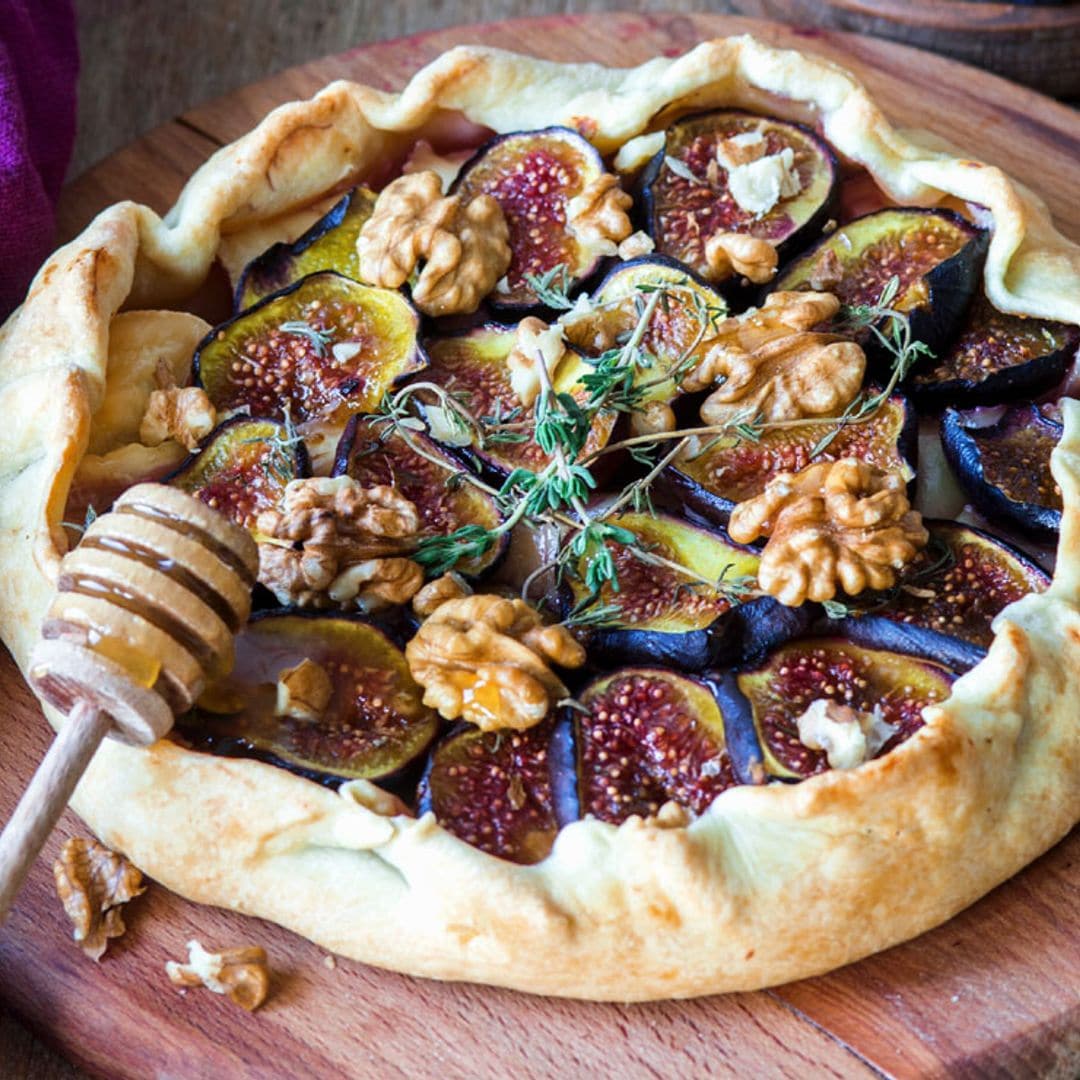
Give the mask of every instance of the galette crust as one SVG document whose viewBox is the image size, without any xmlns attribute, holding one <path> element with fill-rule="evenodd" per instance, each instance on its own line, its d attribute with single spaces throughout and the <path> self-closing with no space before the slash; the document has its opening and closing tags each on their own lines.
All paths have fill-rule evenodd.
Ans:
<svg viewBox="0 0 1080 1080">
<path fill-rule="evenodd" d="M 618 828 L 589 819 L 563 829 L 548 860 L 519 867 L 474 850 L 426 817 L 381 814 L 362 786 L 347 784 L 336 793 L 263 763 L 193 754 L 166 740 L 140 750 L 109 741 L 98 751 L 73 803 L 99 837 L 161 883 L 192 899 L 270 918 L 345 956 L 421 975 L 488 982 L 546 994 L 629 1001 L 750 989 L 826 971 L 916 935 L 952 916 L 1051 846 L 1080 819 L 1080 490 L 1080 404 L 1069 401 L 1053 467 L 1065 501 L 1057 574 L 1047 593 L 1025 597 L 1000 615 L 991 652 L 903 747 L 854 770 L 826 773 L 799 784 L 728 789 L 698 821 L 631 819 Z M 201 282 L 219 251 L 227 259 L 281 237 L 276 222 L 304 222 L 339 189 L 364 179 L 386 151 L 446 109 L 500 132 L 587 120 L 590 135 L 605 153 L 643 132 L 656 113 L 763 102 L 778 116 L 813 113 L 840 154 L 866 167 L 887 194 L 901 203 L 931 205 L 949 196 L 981 203 L 995 218 L 985 275 L 990 301 L 1003 310 L 1080 323 L 1080 249 L 1055 232 L 1044 204 L 998 169 L 925 148 L 896 132 L 852 75 L 829 63 L 742 37 L 706 42 L 678 59 L 659 58 L 633 69 L 551 63 L 474 46 L 451 50 L 416 75 L 400 95 L 338 81 L 311 100 L 276 109 L 251 134 L 220 150 L 194 175 L 166 219 L 130 201 L 108 209 L 42 268 L 25 303 L 0 331 L 0 631 L 24 671 L 66 542 L 61 523 L 68 492 L 105 396 L 112 321 L 120 309 L 161 308 L 178 303 Z M 213 805 L 212 834 L 191 826 Z"/>
</svg>

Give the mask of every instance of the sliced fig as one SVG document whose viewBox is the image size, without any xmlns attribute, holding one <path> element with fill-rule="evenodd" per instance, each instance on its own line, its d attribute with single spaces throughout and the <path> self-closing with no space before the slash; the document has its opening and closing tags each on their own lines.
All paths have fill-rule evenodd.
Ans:
<svg viewBox="0 0 1080 1080">
<path fill-rule="evenodd" d="M 425 378 L 464 398 L 471 413 L 487 423 L 529 424 L 534 415 L 534 407 L 522 408 L 511 384 L 506 358 L 515 343 L 516 325 L 487 324 L 453 336 L 442 337 L 427 343 L 430 362 Z M 494 434 L 481 444 L 474 443 L 471 450 L 493 476 L 502 476 L 519 467 L 537 471 L 547 464 L 548 457 L 532 438 L 531 425 L 520 432 L 508 430 L 502 437 Z M 552 387 L 558 392 L 569 392 L 581 401 L 589 396 L 578 380 L 591 368 L 584 360 L 572 354 L 565 357 L 556 370 Z M 590 453 L 607 444 L 619 418 L 614 411 L 606 411 L 597 416 L 583 452 Z"/>
<path fill-rule="evenodd" d="M 592 682 L 578 697 L 583 710 L 573 710 L 577 752 L 578 789 L 580 812 L 617 825 L 631 815 L 654 816 L 664 803 L 673 800 L 697 815 L 705 811 L 719 793 L 739 783 L 726 744 L 723 715 L 708 683 L 659 668 L 626 668 Z"/>
<path fill-rule="evenodd" d="M 785 644 L 771 654 L 764 663 L 736 675 L 737 689 L 747 703 L 740 709 L 736 700 L 724 702 L 732 722 L 753 724 L 760 742 L 766 771 L 775 778 L 802 779 L 829 769 L 825 753 L 805 746 L 799 739 L 797 720 L 815 700 L 824 699 L 864 713 L 876 714 L 896 730 L 878 750 L 883 755 L 910 737 L 924 724 L 922 710 L 926 705 L 941 702 L 949 695 L 954 674 L 939 664 L 889 651 L 857 645 L 840 638 L 811 638 Z"/>
<path fill-rule="evenodd" d="M 728 435 L 666 468 L 657 482 L 665 500 L 707 521 L 725 525 L 735 504 L 761 493 L 768 481 L 778 473 L 799 471 L 811 462 L 812 452 L 831 428 L 816 424 L 763 432 L 757 441 Z M 812 460 L 829 461 L 854 456 L 887 469 L 898 468 L 909 481 L 915 475 L 911 463 L 916 455 L 917 419 L 905 396 L 896 393 L 868 421 L 845 425 L 827 448 Z"/>
<path fill-rule="evenodd" d="M 912 337 L 938 352 L 955 330 L 979 283 L 988 234 L 950 211 L 909 208 L 890 208 L 865 215 L 840 227 L 782 269 L 771 288 L 776 291 L 818 289 L 832 292 L 846 305 L 875 305 L 892 277 L 898 279 L 899 287 L 889 306 L 909 315 Z M 859 339 L 869 347 L 873 340 L 869 330 L 863 331 Z"/>
<path fill-rule="evenodd" d="M 984 294 L 973 301 L 959 336 L 934 364 L 915 374 L 911 380 L 911 388 L 920 404 L 960 406 L 990 405 L 1014 401 L 1019 396 L 1032 397 L 1057 385 L 1075 359 L 1080 340 L 1080 327 L 1066 324 L 1005 314 L 993 307 Z"/>
<path fill-rule="evenodd" d="M 330 271 L 309 276 L 214 329 L 199 346 L 194 360 L 198 384 L 203 386 L 219 412 L 246 408 L 251 416 L 282 419 L 287 411 L 304 435 L 319 435 L 312 452 L 318 454 L 329 430 L 335 443 L 350 415 L 374 409 L 392 384 L 422 367 L 426 361 L 418 343 L 419 315 L 400 292 L 363 285 Z"/>
<path fill-rule="evenodd" d="M 483 732 L 469 724 L 454 730 L 434 748 L 418 792 L 418 812 L 432 811 L 440 824 L 461 839 L 493 855 L 522 864 L 536 864 L 548 855 L 561 825 L 577 818 L 576 794 L 573 789 L 573 754 L 568 726 L 548 720 L 526 731 Z"/>
<path fill-rule="evenodd" d="M 324 271 L 335 271 L 355 281 L 360 281 L 356 244 L 361 228 L 373 211 L 377 194 L 364 187 L 358 187 L 347 194 L 321 218 L 296 240 L 290 243 L 276 243 L 246 266 L 237 285 L 234 308 L 238 312 L 248 309 L 260 300 L 313 273 Z"/>
<path fill-rule="evenodd" d="M 1049 586 L 1049 575 L 1017 550 L 985 532 L 954 522 L 926 522 L 932 539 L 904 571 L 897 586 L 885 594 L 865 594 L 853 603 L 856 608 L 916 628 L 925 628 L 988 648 L 993 638 L 992 621 L 1003 608 L 1031 592 L 1042 592 Z"/>
<path fill-rule="evenodd" d="M 307 454 L 302 440 L 284 424 L 271 419 L 251 419 L 241 416 L 226 421 L 215 429 L 166 482 L 196 495 L 203 501 L 236 522 L 251 529 L 258 514 L 277 505 L 287 484 L 294 479 L 310 475 Z"/>
<path fill-rule="evenodd" d="M 798 248 L 814 237 L 835 213 L 838 188 L 838 163 L 830 147 L 810 129 L 794 123 L 738 111 L 717 111 L 685 117 L 666 129 L 664 145 L 643 172 L 642 183 L 648 230 L 660 253 L 674 257 L 706 277 L 710 271 L 704 252 L 707 239 L 721 233 L 744 233 L 769 241 L 783 253 Z M 791 151 L 791 171 L 798 180 L 798 194 L 778 200 L 764 213 L 745 208 L 733 197 L 726 161 L 737 166 L 740 152 L 729 140 L 758 142 L 756 146 L 743 146 L 742 155 L 759 159 Z"/>
<path fill-rule="evenodd" d="M 371 417 L 357 416 L 349 423 L 338 446 L 332 475 L 350 475 L 364 486 L 389 485 L 415 504 L 420 517 L 422 537 L 446 535 L 464 526 L 475 525 L 491 530 L 499 525 L 502 518 L 493 498 L 470 484 L 460 482 L 463 465 L 421 432 L 409 431 L 409 438 L 424 450 L 420 454 L 388 425 Z M 477 576 L 493 566 L 506 548 L 505 536 L 482 555 L 460 563 L 455 569 L 470 577 Z"/>
<path fill-rule="evenodd" d="M 636 370 L 634 383 L 643 389 L 639 402 L 670 401 L 679 394 L 676 384 L 662 377 L 682 363 L 687 366 L 704 353 L 714 323 L 726 316 L 727 303 L 709 284 L 671 258 L 651 255 L 616 265 L 593 294 L 590 312 L 564 318 L 564 336 L 572 348 L 589 359 L 626 343 L 639 320 L 650 292 L 664 289 L 640 342 L 641 351 L 652 363 Z"/>
<path fill-rule="evenodd" d="M 580 575 L 567 580 L 572 603 L 578 610 L 593 603 L 613 609 L 602 624 L 583 629 L 590 658 L 600 662 L 660 664 L 691 672 L 744 660 L 806 630 L 810 617 L 807 609 L 783 607 L 770 597 L 739 599 L 738 588 L 755 588 L 759 553 L 736 544 L 720 531 L 706 530 L 667 514 L 627 513 L 608 518 L 608 522 L 637 536 L 639 546 L 609 543 L 618 576 L 618 592 L 606 585 L 594 602 Z M 657 562 L 658 558 L 687 567 L 696 578 Z M 699 579 L 729 584 L 729 592 L 703 584 Z"/>
<path fill-rule="evenodd" d="M 594 243 L 587 243 L 573 233 L 568 224 L 568 202 L 583 193 L 587 185 L 606 171 L 603 161 L 596 149 L 580 134 L 566 127 L 557 127 L 500 135 L 483 146 L 461 169 L 451 189 L 469 199 L 485 193 L 497 199 L 509 226 L 512 260 L 506 276 L 507 290 L 495 290 L 487 299 L 495 307 L 530 307 L 542 302 L 526 280 L 529 275 L 541 275 L 564 266 L 566 279 L 559 282 L 572 290 L 590 276 L 605 252 Z"/>
<path fill-rule="evenodd" d="M 1053 540 L 1061 527 L 1062 497 L 1050 471 L 1050 454 L 1062 436 L 1062 425 L 1046 415 L 1040 405 L 1028 404 L 1009 408 L 996 423 L 983 427 L 979 414 L 965 414 L 953 409 L 946 410 L 941 421 L 942 442 L 947 459 L 965 492 L 979 510 L 992 521 L 1003 521 L 1038 540 Z"/>
<path fill-rule="evenodd" d="M 412 679 L 403 653 L 377 628 L 347 617 L 272 612 L 255 618 L 237 635 L 235 668 L 227 678 L 209 684 L 194 710 L 177 720 L 178 730 L 194 747 L 232 756 L 253 756 L 320 780 L 370 779 L 388 781 L 417 760 L 426 750 L 439 730 L 438 716 L 422 703 L 423 689 Z M 327 705 L 308 714 L 281 699 L 278 683 L 283 673 L 296 668 L 305 660 L 314 662 L 329 678 L 331 693 Z"/>
</svg>

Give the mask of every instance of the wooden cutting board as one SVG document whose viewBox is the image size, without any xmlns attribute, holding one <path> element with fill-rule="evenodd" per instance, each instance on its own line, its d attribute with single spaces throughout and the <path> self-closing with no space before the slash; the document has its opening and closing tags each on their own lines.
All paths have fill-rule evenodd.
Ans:
<svg viewBox="0 0 1080 1080">
<path fill-rule="evenodd" d="M 81 829 L 68 813 L 0 936 L 0 1000 L 73 1060 L 93 1073 L 115 1077 L 470 1076 L 694 1076 L 737 1073 L 757 1076 L 1076 1075 L 1080 1068 L 1080 938 L 1074 925 L 1080 882 L 1080 833 L 1075 832 L 1039 861 L 953 921 L 916 940 L 829 975 L 765 992 L 682 1002 L 624 1006 L 537 999 L 490 988 L 423 981 L 328 957 L 320 948 L 270 924 L 189 903 L 157 886 L 127 908 L 128 931 L 96 966 L 69 941 L 69 927 L 54 896 L 50 865 L 63 838 Z M 660 53 L 674 56 L 708 37 L 751 31 L 770 41 L 830 56 L 859 73 L 899 125 L 931 127 L 988 161 L 1000 162 L 1045 196 L 1065 231 L 1079 238 L 1080 116 L 1041 96 L 969 68 L 890 43 L 730 17 L 605 15 L 525 20 L 447 30 L 359 49 L 294 69 L 189 112 L 115 154 L 68 187 L 60 211 L 62 239 L 71 237 L 105 204 L 128 197 L 165 211 L 188 176 L 216 147 L 248 131 L 273 105 L 312 93 L 333 78 L 346 77 L 388 88 L 400 87 L 415 70 L 455 43 L 482 43 L 569 61 L 597 60 L 629 65 Z M 259 942 L 269 950 L 275 975 L 272 997 L 254 1017 L 204 990 L 177 993 L 163 976 L 164 961 L 184 956 L 184 942 L 193 936 L 209 947 Z M 6 706 L 0 732 L 0 817 L 5 819 L 49 740 L 47 725 L 9 658 L 0 655 L 0 687 Z"/>
</svg>

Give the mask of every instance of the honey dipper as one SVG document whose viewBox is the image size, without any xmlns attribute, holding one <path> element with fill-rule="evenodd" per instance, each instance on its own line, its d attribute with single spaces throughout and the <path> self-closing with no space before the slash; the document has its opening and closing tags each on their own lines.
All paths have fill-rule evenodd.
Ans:
<svg viewBox="0 0 1080 1080">
<path fill-rule="evenodd" d="M 87 528 L 79 545 L 66 554 L 61 563 L 56 593 L 42 626 L 42 637 L 31 655 L 27 678 L 38 695 L 68 716 L 0 837 L 0 922 L 4 919 L 25 876 L 105 735 L 136 745 L 149 745 L 170 731 L 175 715 L 192 707 L 207 677 L 225 674 L 232 668 L 234 635 L 247 619 L 257 567 L 257 549 L 250 535 L 187 492 L 149 482 L 131 488 Z"/>
</svg>

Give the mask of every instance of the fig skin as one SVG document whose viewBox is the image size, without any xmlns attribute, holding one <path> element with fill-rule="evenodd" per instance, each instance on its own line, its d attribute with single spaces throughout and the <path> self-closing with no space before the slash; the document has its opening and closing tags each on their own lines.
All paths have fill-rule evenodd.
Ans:
<svg viewBox="0 0 1080 1080">
<path fill-rule="evenodd" d="M 678 250 L 665 240 L 658 216 L 660 212 L 658 190 L 664 170 L 664 159 L 671 152 L 669 146 L 682 135 L 682 131 L 712 121 L 716 126 L 725 125 L 734 135 L 750 126 L 766 126 L 766 139 L 771 133 L 786 146 L 794 141 L 802 147 L 811 146 L 816 156 L 807 187 L 815 181 L 815 170 L 823 173 L 828 185 L 812 212 L 800 214 L 802 221 L 793 221 L 783 211 L 802 197 L 784 200 L 759 220 L 721 197 L 715 200 L 714 211 L 723 205 L 736 219 L 726 227 L 709 230 L 707 237 L 719 232 L 745 233 L 773 241 L 781 264 L 815 238 L 830 219 L 836 220 L 839 203 L 839 163 L 830 146 L 812 130 L 800 124 L 739 110 L 716 110 L 684 116 L 667 128 L 665 145 L 644 168 L 639 181 L 640 201 L 643 211 L 641 223 L 655 241 L 658 254 L 677 258 L 697 274 L 704 274 L 707 268 L 701 261 L 683 260 Z M 724 295 L 749 300 L 752 293 L 744 291 L 735 276 L 721 285 Z M 784 132 L 790 133 L 786 142 L 781 138 Z M 722 195 L 727 196 L 726 183 Z"/>
<path fill-rule="evenodd" d="M 1080 342 L 1080 327 L 1008 315 L 997 311 L 983 295 L 973 301 L 958 336 L 937 361 L 929 361 L 907 379 L 907 388 L 920 406 L 935 409 L 1004 404 L 1025 397 L 1029 399 L 1058 386 L 1075 360 Z M 979 377 L 970 377 L 974 368 Z"/>
<path fill-rule="evenodd" d="M 776 780 L 797 781 L 828 769 L 824 753 L 803 747 L 794 732 L 796 718 L 820 695 L 868 712 L 879 703 L 884 706 L 884 718 L 900 728 L 876 754 L 884 755 L 911 736 L 922 726 L 922 705 L 946 699 L 956 673 L 942 663 L 893 651 L 887 643 L 896 639 L 897 624 L 878 619 L 878 636 L 869 616 L 865 618 L 863 640 L 856 644 L 848 638 L 829 636 L 804 638 L 786 644 L 759 663 L 742 666 L 720 682 L 720 699 L 733 744 L 745 747 L 753 739 L 757 744 L 768 775 Z M 824 674 L 834 692 L 817 694 L 802 678 L 804 671 L 813 678 L 820 652 L 828 659 L 832 648 L 837 668 Z M 778 728 L 773 737 L 785 740 L 775 744 L 761 733 L 761 720 L 754 708 L 755 691 Z M 749 775 L 754 775 L 756 758 L 750 753 Z M 760 689 L 776 685 L 773 679 L 787 680 L 777 689 Z M 915 693 L 923 682 L 922 695 Z"/>
<path fill-rule="evenodd" d="M 289 480 L 311 476 L 310 463 L 303 440 L 289 444 L 286 426 L 271 419 L 252 419 L 246 416 L 236 416 L 219 424 L 164 482 L 192 493 L 239 524 L 253 529 L 256 514 L 277 504 Z M 245 467 L 239 467 L 238 454 L 254 444 L 254 439 L 279 440 L 277 448 L 255 458 Z M 217 454 L 223 454 L 222 462 L 214 461 Z M 274 457 L 267 463 L 267 456 L 272 453 Z"/>
<path fill-rule="evenodd" d="M 236 639 L 236 666 L 225 680 L 209 687 L 192 711 L 177 719 L 177 731 L 193 748 L 223 755 L 255 758 L 332 787 L 351 779 L 365 778 L 397 793 L 408 792 L 441 725 L 434 711 L 422 705 L 422 689 L 412 680 L 402 651 L 371 621 L 351 616 L 287 608 L 255 613 Z M 277 680 L 281 672 L 308 658 L 324 667 L 334 685 L 334 695 L 322 718 L 315 722 L 275 716 Z M 387 694 L 350 704 L 352 694 L 371 691 L 378 670 L 387 672 Z M 331 753 L 336 738 L 346 750 L 351 738 L 362 742 L 343 759 L 335 760 Z M 354 684 L 344 683 L 341 664 L 360 666 Z M 408 701 L 411 715 L 393 706 L 396 700 Z M 386 724 L 385 734 L 370 735 L 370 726 Z"/>
<path fill-rule="evenodd" d="M 720 493 L 675 462 L 662 471 L 655 484 L 656 498 L 665 508 L 678 511 L 691 520 L 709 525 L 725 527 L 737 502 L 761 493 L 770 478 L 780 472 L 797 471 L 810 462 L 808 451 L 828 429 L 820 425 L 806 427 L 806 434 L 785 451 L 783 444 L 791 432 L 766 432 L 761 443 L 708 451 L 705 460 L 720 460 L 719 454 L 746 456 L 751 463 L 759 458 L 765 462 L 745 471 L 753 480 L 735 489 L 728 487 L 732 497 Z M 909 493 L 913 493 L 918 447 L 918 418 L 908 398 L 896 392 L 873 421 L 847 427 L 852 443 L 847 442 L 843 432 L 816 461 L 831 461 L 847 456 L 867 457 L 867 449 L 856 440 L 876 423 L 878 432 L 887 424 L 896 431 L 893 438 L 881 444 L 874 462 L 884 467 L 902 467 L 907 475 Z"/>
<path fill-rule="evenodd" d="M 541 861 L 550 851 L 560 828 L 579 817 L 576 791 L 573 782 L 573 751 L 568 724 L 550 717 L 528 731 L 481 732 L 470 724 L 458 724 L 432 748 L 417 794 L 417 814 L 432 812 L 439 823 L 459 838 L 492 855 L 525 865 Z M 485 794 L 491 798 L 486 807 L 476 800 Z M 465 791 L 454 790 L 464 783 Z M 476 817 L 465 812 L 477 810 Z"/>
<path fill-rule="evenodd" d="M 946 458 L 965 492 L 982 514 L 992 522 L 1000 521 L 1039 541 L 1052 542 L 1056 540 L 1061 524 L 1061 501 L 1049 470 L 1049 452 L 1061 436 L 1063 426 L 1046 417 L 1035 404 L 1013 406 L 993 425 L 976 429 L 965 427 L 960 412 L 948 408 L 941 417 L 941 439 Z M 1005 489 L 998 474 L 1006 461 L 1014 462 L 1016 488 L 1014 496 Z M 987 449 L 1002 457 L 988 461 L 983 459 Z M 989 463 L 991 476 L 986 475 Z"/>
<path fill-rule="evenodd" d="M 617 825 L 633 814 L 655 816 L 663 805 L 673 800 L 694 814 L 703 813 L 718 794 L 739 782 L 726 744 L 724 719 L 709 682 L 661 668 L 622 668 L 591 683 L 577 697 L 584 710 L 569 710 L 575 733 L 580 811 Z"/>
<path fill-rule="evenodd" d="M 565 126 L 553 126 L 533 131 L 519 131 L 498 135 L 479 148 L 461 167 L 448 193 L 472 196 L 488 193 L 499 202 L 508 221 L 513 258 L 508 272 L 509 292 L 492 291 L 486 302 L 500 313 L 520 315 L 545 309 L 533 290 L 523 280 L 524 274 L 541 274 L 561 264 L 567 267 L 571 295 L 586 285 L 603 263 L 603 256 L 580 243 L 566 227 L 565 202 L 606 171 L 600 152 L 579 133 Z M 529 213 L 539 213 L 528 191 L 521 193 L 506 185 L 519 176 L 528 184 L 538 179 L 545 190 L 542 197 L 552 202 L 543 218 L 530 217 Z M 507 170 L 501 175 L 484 176 L 498 156 L 512 153 L 524 155 L 518 162 L 532 166 L 521 171 Z M 571 167 L 577 172 L 576 177 L 561 178 Z"/>
<path fill-rule="evenodd" d="M 502 522 L 502 516 L 493 498 L 486 493 L 467 484 L 462 484 L 453 492 L 446 487 L 446 479 L 466 468 L 459 460 L 422 432 L 412 430 L 410 437 L 423 445 L 427 453 L 447 463 L 444 471 L 420 458 L 408 447 L 392 438 L 373 457 L 366 472 L 359 475 L 353 465 L 354 458 L 363 448 L 365 442 L 375 444 L 378 438 L 370 434 L 371 415 L 357 414 L 347 425 L 336 448 L 331 476 L 351 475 L 363 484 L 390 483 L 416 505 L 420 518 L 422 536 L 445 535 L 464 525 L 479 524 L 490 529 Z M 474 582 L 495 569 L 507 550 L 509 533 L 502 535 L 486 553 L 454 568 Z"/>
<path fill-rule="evenodd" d="M 245 266 L 237 283 L 234 298 L 234 313 L 245 311 L 264 298 L 285 288 L 311 273 L 332 270 L 360 283 L 356 242 L 360 229 L 372 212 L 376 197 L 374 193 L 362 186 L 350 191 L 295 241 L 275 243 Z"/>
<path fill-rule="evenodd" d="M 1004 607 L 1031 592 L 1044 590 L 1050 583 L 1050 575 L 1014 547 L 984 531 L 949 521 L 923 520 L 931 535 L 931 544 L 901 576 L 897 588 L 886 594 L 866 593 L 852 601 L 859 613 L 843 625 L 884 618 L 914 632 L 922 628 L 945 637 L 944 649 L 955 648 L 947 642 L 969 643 L 985 651 L 993 640 L 992 622 Z M 972 664 L 958 651 L 954 662 L 945 651 L 937 653 L 930 647 L 922 655 L 941 660 L 960 672 Z M 952 562 L 931 575 L 919 574 L 919 565 L 931 565 L 946 552 L 952 555 Z M 896 651 L 920 652 L 917 647 L 907 647 L 898 640 Z"/>
<path fill-rule="evenodd" d="M 842 266 L 889 236 L 914 234 L 920 227 L 937 229 L 944 235 L 951 235 L 950 246 L 961 245 L 949 256 L 905 282 L 905 267 L 913 261 L 911 251 L 894 252 L 896 265 L 877 271 L 878 287 L 873 293 L 866 293 L 865 279 L 845 279 L 829 289 L 844 303 L 874 303 L 893 272 L 901 278 L 900 292 L 894 303 L 908 314 L 913 340 L 924 342 L 937 354 L 953 336 L 980 283 L 989 234 L 951 211 L 910 207 L 889 208 L 869 213 L 842 225 L 782 267 L 766 292 L 807 289 L 816 263 L 825 249 L 836 251 Z M 868 329 L 856 337 L 880 367 L 891 359 Z"/>
</svg>

